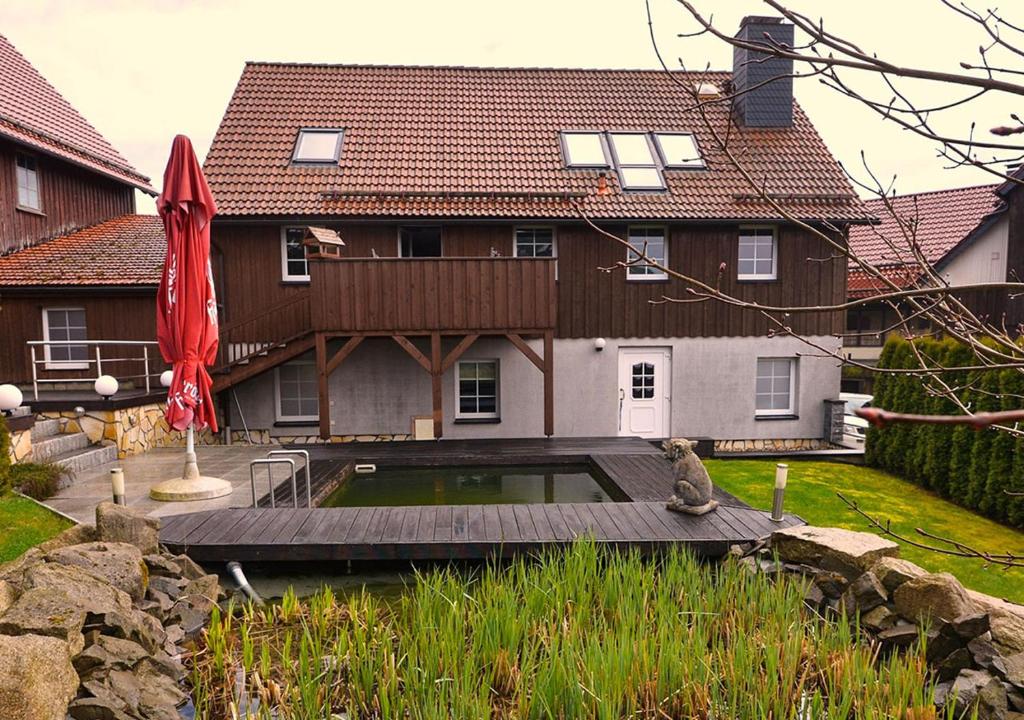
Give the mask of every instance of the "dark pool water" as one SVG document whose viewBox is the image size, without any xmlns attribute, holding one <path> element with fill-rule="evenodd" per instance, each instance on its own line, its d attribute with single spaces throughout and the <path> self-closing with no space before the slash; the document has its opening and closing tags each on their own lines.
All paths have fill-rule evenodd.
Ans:
<svg viewBox="0 0 1024 720">
<path fill-rule="evenodd" d="M 528 466 L 513 466 L 415 468 L 383 470 L 367 475 L 354 475 L 322 502 L 321 507 L 345 507 L 419 505 L 524 504 L 533 503 L 587 503 L 612 501 L 614 488 L 606 486 L 607 480 L 598 478 L 587 465 Z"/>
</svg>

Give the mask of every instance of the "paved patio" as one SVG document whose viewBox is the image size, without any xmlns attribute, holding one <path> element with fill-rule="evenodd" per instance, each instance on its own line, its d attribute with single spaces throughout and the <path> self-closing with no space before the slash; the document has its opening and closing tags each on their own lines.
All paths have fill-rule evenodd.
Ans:
<svg viewBox="0 0 1024 720">
<path fill-rule="evenodd" d="M 181 476 L 184 459 L 184 450 L 179 448 L 157 449 L 146 453 L 92 468 L 79 473 L 72 485 L 45 502 L 53 508 L 81 522 L 94 522 L 95 506 L 100 502 L 111 499 L 110 469 L 120 466 L 124 470 L 126 482 L 126 497 L 128 505 L 157 517 L 208 510 L 252 506 L 249 461 L 263 457 L 272 447 L 235 445 L 231 446 L 197 446 L 198 465 L 202 474 L 222 478 L 230 482 L 234 488 L 231 495 L 211 500 L 184 502 L 161 502 L 150 499 L 148 493 L 152 485 L 163 480 Z M 263 468 L 257 471 L 257 494 L 261 495 L 268 490 L 267 471 Z M 274 480 L 278 482 L 288 477 L 287 471 L 280 467 L 275 470 Z"/>
</svg>

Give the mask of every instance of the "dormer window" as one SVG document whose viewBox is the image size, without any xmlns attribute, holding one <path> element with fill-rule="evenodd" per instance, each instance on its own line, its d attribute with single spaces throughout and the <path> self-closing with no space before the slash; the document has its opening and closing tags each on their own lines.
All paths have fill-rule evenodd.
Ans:
<svg viewBox="0 0 1024 720">
<path fill-rule="evenodd" d="M 614 152 L 621 186 L 625 189 L 634 190 L 662 190 L 665 186 L 646 133 L 610 133 L 609 135 Z"/>
<path fill-rule="evenodd" d="M 22 209 L 37 211 L 41 210 L 41 206 L 39 194 L 37 165 L 34 157 L 17 153 L 16 160 L 17 206 Z"/>
<path fill-rule="evenodd" d="M 601 133 L 597 132 L 566 132 L 562 134 L 563 147 L 567 166 L 572 167 L 587 167 L 604 168 L 609 166 Z"/>
<path fill-rule="evenodd" d="M 694 136 L 687 133 L 655 133 L 654 136 L 664 167 L 670 169 L 683 169 L 704 168 L 705 164 L 703 160 Z"/>
<path fill-rule="evenodd" d="M 342 129 L 328 129 L 306 128 L 299 131 L 292 159 L 292 163 L 311 163 L 332 164 L 339 162 L 343 133 Z"/>
</svg>

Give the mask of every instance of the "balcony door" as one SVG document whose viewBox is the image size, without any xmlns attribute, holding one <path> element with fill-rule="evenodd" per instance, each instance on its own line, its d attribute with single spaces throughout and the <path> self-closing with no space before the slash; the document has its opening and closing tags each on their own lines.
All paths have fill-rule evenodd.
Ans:
<svg viewBox="0 0 1024 720">
<path fill-rule="evenodd" d="M 618 391 L 619 403 L 618 436 L 638 436 L 648 438 L 662 438 L 670 436 L 670 425 L 671 381 L 670 377 L 671 351 L 667 348 L 619 348 L 619 378 Z"/>
<path fill-rule="evenodd" d="M 441 226 L 405 226 L 399 228 L 399 256 L 405 258 L 442 257 Z"/>
</svg>

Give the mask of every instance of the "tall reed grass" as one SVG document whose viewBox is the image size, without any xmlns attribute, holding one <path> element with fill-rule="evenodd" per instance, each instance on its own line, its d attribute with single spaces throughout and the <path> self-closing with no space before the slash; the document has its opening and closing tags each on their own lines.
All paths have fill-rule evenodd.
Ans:
<svg viewBox="0 0 1024 720">
<path fill-rule="evenodd" d="M 279 605 L 216 614 L 193 661 L 194 700 L 199 718 L 243 717 L 320 720 L 345 712 L 349 718 L 399 719 L 682 718 L 902 718 L 920 720 L 935 717 L 925 663 L 918 652 L 882 658 L 845 621 L 825 622 L 803 612 L 801 583 L 786 580 L 775 583 L 729 562 L 717 567 L 699 563 L 681 548 L 657 559 L 643 559 L 633 553 L 606 552 L 590 541 L 581 541 L 567 550 L 466 573 L 451 568 L 417 576 L 402 599 L 389 606 L 366 592 L 339 599 L 328 588 L 303 602 L 290 593 Z"/>
</svg>

